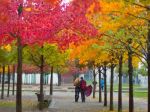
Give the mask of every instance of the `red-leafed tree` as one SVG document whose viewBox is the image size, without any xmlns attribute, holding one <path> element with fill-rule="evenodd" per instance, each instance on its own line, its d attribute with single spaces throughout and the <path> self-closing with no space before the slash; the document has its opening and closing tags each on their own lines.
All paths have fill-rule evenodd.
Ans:
<svg viewBox="0 0 150 112">
<path fill-rule="evenodd" d="M 13 39 L 17 39 L 18 53 L 18 58 L 17 77 L 17 85 L 16 104 L 16 110 L 17 112 L 21 112 L 22 110 L 22 91 L 21 93 L 22 85 L 22 48 L 24 44 L 42 43 L 48 38 L 49 32 L 50 27 L 51 29 L 51 15 L 49 15 L 50 8 L 49 5 L 45 4 L 41 1 L 36 2 L 36 1 L 29 2 L 23 3 L 20 1 L 12 1 L 4 7 L 2 11 L 6 12 L 6 17 L 8 17 L 7 21 L 4 21 L 4 20 L 1 22 L 2 26 L 0 29 L 1 39 L 3 43 L 6 43 L 9 39 L 9 42 L 13 40 Z M 41 61 L 41 81 L 40 90 L 41 100 L 40 98 L 41 104 L 43 101 L 43 61 Z M 41 55 L 41 60 L 43 60 L 43 55 Z M 30 8 L 30 10 L 27 10 L 27 8 Z M 7 9 L 4 10 L 4 8 L 5 8 Z M 47 10 L 48 8 L 49 10 L 49 11 Z"/>
</svg>

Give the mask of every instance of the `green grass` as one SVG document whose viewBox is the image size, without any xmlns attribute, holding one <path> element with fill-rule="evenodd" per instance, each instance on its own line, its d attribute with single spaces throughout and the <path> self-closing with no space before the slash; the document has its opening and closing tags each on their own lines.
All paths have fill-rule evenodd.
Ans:
<svg viewBox="0 0 150 112">
<path fill-rule="evenodd" d="M 133 86 L 134 90 L 145 91 L 148 89 L 146 88 L 144 88 L 137 84 L 134 84 Z M 128 90 L 129 86 L 129 84 L 123 84 L 122 86 L 122 90 Z M 114 87 L 114 91 L 118 91 L 118 85 L 115 84 Z"/>
<path fill-rule="evenodd" d="M 144 99 L 148 97 L 147 94 L 148 96 L 148 92 L 144 91 L 143 92 L 141 91 L 134 91 L 133 96 L 136 98 L 144 98 Z M 127 96 L 129 96 L 129 93 L 126 93 Z"/>
<path fill-rule="evenodd" d="M 141 98 L 147 98 L 148 93 L 146 92 L 134 92 L 134 97 Z"/>
<path fill-rule="evenodd" d="M 3 101 L 1 102 L 0 103 L 0 107 L 15 107 L 16 104 L 14 103 L 16 102 L 6 101 L 5 102 Z"/>
<path fill-rule="evenodd" d="M 86 80 L 87 85 L 92 85 L 92 81 L 90 80 Z"/>
<path fill-rule="evenodd" d="M 123 83 L 122 88 L 128 88 L 129 86 L 129 84 L 124 84 Z M 136 88 L 140 88 L 141 86 L 137 84 L 134 84 L 133 87 Z M 117 89 L 118 87 L 119 86 L 115 84 L 114 87 L 115 88 Z"/>
<path fill-rule="evenodd" d="M 23 107 L 24 108 L 36 108 L 38 103 L 37 101 L 28 100 L 24 100 L 22 101 Z M 16 106 L 16 102 L 14 101 L 9 101 L 4 99 L 3 101 L 0 101 L 0 107 L 9 108 L 14 108 Z"/>
</svg>

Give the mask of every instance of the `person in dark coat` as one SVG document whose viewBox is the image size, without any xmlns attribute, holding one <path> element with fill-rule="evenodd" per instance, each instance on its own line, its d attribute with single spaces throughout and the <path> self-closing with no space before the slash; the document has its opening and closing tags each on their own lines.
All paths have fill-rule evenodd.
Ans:
<svg viewBox="0 0 150 112">
<path fill-rule="evenodd" d="M 84 77 L 81 77 L 80 86 L 81 96 L 82 102 L 85 102 L 85 95 L 86 85 L 86 81 L 82 78 Z"/>
<path fill-rule="evenodd" d="M 75 102 L 78 102 L 80 90 L 80 83 L 79 78 L 76 78 L 74 82 L 75 90 Z"/>
</svg>

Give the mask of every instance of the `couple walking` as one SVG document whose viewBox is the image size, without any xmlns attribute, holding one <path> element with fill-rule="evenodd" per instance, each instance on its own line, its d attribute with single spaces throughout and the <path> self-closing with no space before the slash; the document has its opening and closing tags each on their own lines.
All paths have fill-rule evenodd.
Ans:
<svg viewBox="0 0 150 112">
<path fill-rule="evenodd" d="M 80 91 L 81 92 L 81 96 L 82 102 L 85 102 L 85 94 L 86 86 L 86 82 L 83 78 L 82 76 L 79 80 L 79 78 L 75 79 L 74 83 L 75 89 L 75 102 L 78 102 L 79 96 Z"/>
</svg>

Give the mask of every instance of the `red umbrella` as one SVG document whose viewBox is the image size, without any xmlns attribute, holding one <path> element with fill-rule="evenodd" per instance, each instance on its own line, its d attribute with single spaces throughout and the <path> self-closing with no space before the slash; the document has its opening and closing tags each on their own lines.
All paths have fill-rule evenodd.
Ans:
<svg viewBox="0 0 150 112">
<path fill-rule="evenodd" d="M 86 87 L 85 94 L 87 97 L 91 95 L 92 91 L 92 86 L 90 85 Z"/>
</svg>

